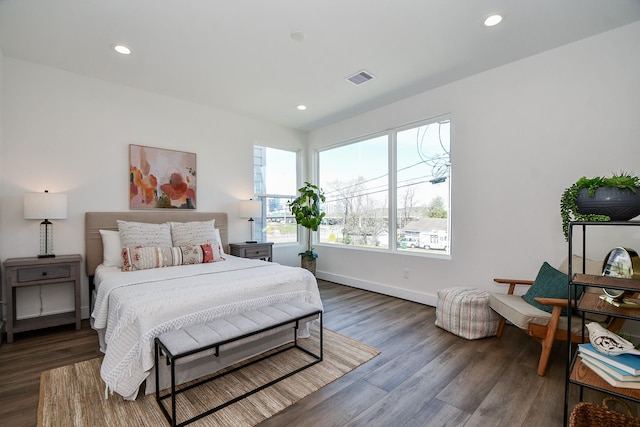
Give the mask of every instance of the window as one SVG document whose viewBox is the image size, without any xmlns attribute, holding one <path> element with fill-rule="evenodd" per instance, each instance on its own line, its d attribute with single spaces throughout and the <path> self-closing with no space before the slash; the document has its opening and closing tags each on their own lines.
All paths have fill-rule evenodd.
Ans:
<svg viewBox="0 0 640 427">
<path fill-rule="evenodd" d="M 325 192 L 325 217 L 324 222 L 319 229 L 320 233 L 319 242 L 324 243 L 332 243 L 361 246 L 388 246 L 388 236 L 384 236 L 384 229 L 388 216 L 388 137 L 384 135 L 319 152 L 319 164 L 320 186 Z"/>
<path fill-rule="evenodd" d="M 261 218 L 255 220 L 255 232 L 258 240 L 280 243 L 297 241 L 297 226 L 295 221 L 287 207 L 287 202 L 296 197 L 297 187 L 297 175 L 298 156 L 296 152 L 282 150 L 259 146 L 254 146 L 254 199 L 262 201 L 263 213 Z"/>
<path fill-rule="evenodd" d="M 449 236 L 450 232 L 449 212 L 450 188 L 450 119 L 442 119 L 408 127 L 394 129 L 384 134 L 334 147 L 318 152 L 319 182 L 326 195 L 325 211 L 326 217 L 320 228 L 319 241 L 324 243 L 423 253 L 450 254 Z"/>
</svg>

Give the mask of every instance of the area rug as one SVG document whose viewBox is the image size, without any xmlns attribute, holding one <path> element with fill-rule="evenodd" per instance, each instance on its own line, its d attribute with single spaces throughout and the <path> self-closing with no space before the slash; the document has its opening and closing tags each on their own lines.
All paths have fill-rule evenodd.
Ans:
<svg viewBox="0 0 640 427">
<path fill-rule="evenodd" d="M 157 404 L 153 395 L 140 395 L 136 401 L 125 401 L 117 394 L 104 399 L 105 386 L 99 375 L 101 357 L 43 372 L 41 376 L 38 416 L 38 426 L 44 427 L 73 426 L 110 426 L 160 426 L 169 425 Z M 270 417 L 363 364 L 377 355 L 379 351 L 372 347 L 324 328 L 324 356 L 323 361 L 251 396 L 190 424 L 195 427 L 232 426 L 253 426 Z M 269 382 L 269 375 L 275 375 L 308 362 L 307 356 L 298 351 L 288 351 L 181 394 L 178 403 L 179 422 L 242 393 L 245 389 Z"/>
</svg>

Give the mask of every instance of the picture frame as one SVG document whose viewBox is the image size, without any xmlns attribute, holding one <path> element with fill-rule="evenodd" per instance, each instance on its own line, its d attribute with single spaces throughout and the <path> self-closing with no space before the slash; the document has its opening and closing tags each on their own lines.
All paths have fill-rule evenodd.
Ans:
<svg viewBox="0 0 640 427">
<path fill-rule="evenodd" d="M 196 209 L 196 154 L 188 152 L 131 144 L 129 148 L 129 206 L 131 210 L 142 209 Z"/>
</svg>

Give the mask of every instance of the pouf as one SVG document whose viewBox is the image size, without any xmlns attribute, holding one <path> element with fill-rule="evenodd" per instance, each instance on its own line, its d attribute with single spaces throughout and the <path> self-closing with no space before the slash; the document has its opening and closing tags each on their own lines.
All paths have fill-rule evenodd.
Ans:
<svg viewBox="0 0 640 427">
<path fill-rule="evenodd" d="M 452 287 L 437 291 L 438 298 L 436 310 L 436 318 L 435 325 L 465 339 L 477 339 L 496 335 L 500 318 L 489 306 L 489 293 L 479 289 L 471 288 Z"/>
</svg>

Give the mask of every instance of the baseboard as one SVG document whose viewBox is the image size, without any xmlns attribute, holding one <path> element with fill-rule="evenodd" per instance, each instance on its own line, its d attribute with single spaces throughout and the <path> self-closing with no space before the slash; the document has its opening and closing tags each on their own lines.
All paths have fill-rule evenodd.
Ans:
<svg viewBox="0 0 640 427">
<path fill-rule="evenodd" d="M 365 290 L 374 292 L 399 298 L 435 307 L 437 304 L 437 295 L 428 294 L 395 287 L 391 285 L 363 280 L 347 276 L 330 273 L 323 271 L 316 271 L 316 277 L 320 279 Z"/>
</svg>

